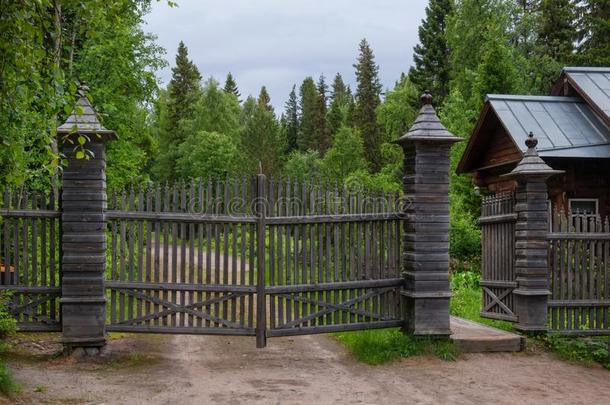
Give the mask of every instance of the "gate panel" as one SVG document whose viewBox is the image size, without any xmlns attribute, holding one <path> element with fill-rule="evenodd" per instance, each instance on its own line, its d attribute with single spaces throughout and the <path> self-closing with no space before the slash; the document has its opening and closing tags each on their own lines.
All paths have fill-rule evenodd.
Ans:
<svg viewBox="0 0 610 405">
<path fill-rule="evenodd" d="M 500 193 L 483 199 L 480 221 L 482 234 L 482 272 L 480 284 L 482 288 L 482 303 L 481 316 L 486 318 L 513 321 L 518 321 L 514 311 L 514 301 L 512 292 L 516 287 L 516 281 L 514 264 L 515 256 L 515 225 L 517 216 L 514 210 L 514 193 Z"/>
<path fill-rule="evenodd" d="M 352 192 L 327 186 L 270 180 L 267 187 L 268 215 L 265 221 L 268 240 L 265 254 L 268 259 L 266 289 L 268 312 L 268 336 L 294 335 L 397 326 L 402 325 L 398 294 L 404 282 L 400 275 L 401 263 L 400 244 L 401 234 L 400 215 L 394 211 L 397 197 L 361 192 Z"/>
<path fill-rule="evenodd" d="M 548 305 L 549 329 L 554 332 L 569 335 L 610 335 L 610 224 L 607 217 L 603 219 L 596 215 L 566 215 L 557 212 L 552 219 L 552 231 L 548 234 L 549 244 L 549 271 L 551 296 Z"/>
<path fill-rule="evenodd" d="M 2 201 L 0 213 L 0 291 L 10 291 L 8 309 L 17 322 L 19 331 L 61 331 L 61 315 L 59 299 L 61 294 L 60 257 L 61 252 L 58 201 L 49 193 L 43 193 L 22 189 L 13 191 L 7 190 L 0 197 Z"/>
<path fill-rule="evenodd" d="M 252 180 L 247 179 L 216 182 L 181 184 L 136 191 L 111 197 L 111 207 L 107 214 L 110 234 L 110 254 L 106 286 L 108 291 L 109 331 L 254 335 L 255 325 L 255 310 L 256 224 L 250 205 L 254 193 Z"/>
</svg>

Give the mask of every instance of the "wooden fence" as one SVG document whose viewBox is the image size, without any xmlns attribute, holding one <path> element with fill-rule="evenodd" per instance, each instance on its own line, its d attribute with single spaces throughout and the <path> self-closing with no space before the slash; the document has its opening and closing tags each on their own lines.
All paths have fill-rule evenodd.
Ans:
<svg viewBox="0 0 610 405">
<path fill-rule="evenodd" d="M 514 310 L 514 300 L 512 292 L 516 288 L 515 271 L 515 225 L 517 217 L 514 211 L 514 193 L 509 192 L 492 195 L 483 198 L 481 215 L 480 220 L 482 236 L 482 271 L 480 284 L 482 288 L 483 299 L 482 303 L 481 316 L 487 318 L 513 321 L 517 320 Z"/>
<path fill-rule="evenodd" d="M 557 333 L 576 335 L 610 335 L 610 225 L 607 216 L 604 220 L 600 216 L 562 214 L 558 213 L 553 216 L 551 230 L 548 236 L 549 242 L 549 263 L 551 296 L 549 302 L 549 322 L 550 330 Z"/>
<path fill-rule="evenodd" d="M 7 189 L 0 197 L 0 287 L 0 291 L 10 291 L 9 311 L 16 318 L 20 330 L 29 331 L 61 331 L 60 307 L 59 300 L 61 294 L 60 279 L 61 281 L 60 269 L 61 258 L 58 201 L 52 195 L 24 189 L 12 190 Z"/>
<path fill-rule="evenodd" d="M 263 175 L 254 178 L 160 186 L 110 196 L 106 217 L 109 222 L 109 268 L 106 286 L 109 292 L 109 330 L 139 332 L 242 334 L 272 336 L 401 325 L 399 300 L 401 256 L 400 251 L 400 215 L 397 211 L 398 196 L 350 190 L 327 184 L 266 179 Z"/>
</svg>

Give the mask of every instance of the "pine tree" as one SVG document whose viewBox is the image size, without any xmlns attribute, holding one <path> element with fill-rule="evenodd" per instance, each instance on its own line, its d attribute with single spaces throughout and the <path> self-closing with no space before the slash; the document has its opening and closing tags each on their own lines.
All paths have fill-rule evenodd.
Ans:
<svg viewBox="0 0 610 405">
<path fill-rule="evenodd" d="M 330 139 L 326 117 L 327 111 L 327 96 L 328 88 L 323 75 L 321 75 L 317 85 L 318 98 L 314 118 L 314 138 L 317 146 L 317 150 L 323 155 L 326 150 L 330 147 Z"/>
<path fill-rule="evenodd" d="M 422 22 L 419 28 L 419 36 L 420 44 L 415 46 L 413 57 L 416 66 L 410 69 L 409 76 L 418 89 L 420 93 L 427 89 L 431 91 L 437 105 L 441 105 L 448 92 L 449 84 L 449 47 L 445 36 L 446 20 L 453 9 L 453 0 L 431 0 L 426 9 L 426 17 Z"/>
<path fill-rule="evenodd" d="M 236 83 L 230 71 L 227 75 L 224 86 L 224 90 L 226 93 L 234 95 L 239 102 L 241 102 L 240 98 L 241 96 Z"/>
<path fill-rule="evenodd" d="M 351 95 L 348 88 L 345 84 L 341 75 L 337 73 L 333 81 L 330 99 L 330 105 L 327 118 L 329 135 L 332 137 L 336 134 L 341 127 L 348 125 L 347 118 L 349 106 L 351 99 Z"/>
<path fill-rule="evenodd" d="M 265 86 L 262 86 L 259 96 L 257 100 L 257 104 L 261 107 L 273 112 L 273 108 L 270 103 L 270 97 Z"/>
<path fill-rule="evenodd" d="M 163 119 L 163 127 L 159 128 L 157 136 L 159 140 L 160 152 L 157 157 L 153 170 L 160 180 L 174 180 L 179 177 L 176 162 L 178 158 L 179 146 L 189 135 L 183 126 L 184 122 L 193 117 L 197 101 L 201 96 L 201 89 L 200 85 L 201 75 L 193 62 L 189 60 L 187 48 L 181 40 L 176 57 L 176 65 L 172 70 L 172 77 L 169 83 L 167 97 L 163 99 L 167 119 Z"/>
<path fill-rule="evenodd" d="M 573 0 L 541 0 L 539 7 L 540 15 L 540 26 L 538 34 L 540 47 L 544 50 L 544 54 L 559 62 L 566 62 L 572 54 L 574 47 L 574 42 L 577 36 L 575 24 L 576 16 L 576 10 Z"/>
<path fill-rule="evenodd" d="M 274 174 L 278 173 L 282 163 L 282 153 L 284 149 L 284 142 L 281 136 L 276 118 L 272 108 L 269 102 L 269 97 L 264 86 L 260 93 L 252 114 L 247 120 L 242 139 L 242 146 L 248 162 L 249 170 L 252 173 L 258 172 L 259 164 L 264 174 Z"/>
<path fill-rule="evenodd" d="M 170 124 L 177 125 L 182 118 L 189 117 L 193 110 L 194 104 L 200 93 L 200 82 L 202 77 L 198 69 L 194 63 L 188 59 L 188 49 L 182 41 L 179 44 L 175 61 L 176 65 L 172 70 L 172 77 L 169 84 L 169 97 L 168 108 Z"/>
<path fill-rule="evenodd" d="M 315 143 L 315 139 L 316 111 L 319 100 L 319 94 L 314 81 L 311 77 L 306 77 L 300 87 L 299 120 L 299 128 L 297 140 L 297 144 L 300 151 L 307 151 L 308 149 L 317 150 Z"/>
<path fill-rule="evenodd" d="M 587 0 L 582 2 L 579 13 L 582 17 L 579 23 L 579 36 L 580 42 L 577 49 L 576 59 L 577 63 L 592 66 L 610 66 L 610 1 L 606 0 Z"/>
<path fill-rule="evenodd" d="M 359 54 L 357 62 L 354 66 L 356 70 L 357 88 L 355 97 L 356 103 L 354 114 L 354 123 L 356 128 L 360 130 L 364 143 L 365 157 L 370 164 L 373 171 L 376 172 L 380 170 L 382 164 L 380 151 L 381 139 L 381 134 L 376 119 L 376 109 L 380 102 L 381 85 L 378 76 L 378 72 L 379 68 L 375 62 L 373 51 L 365 38 L 360 42 L 359 49 Z"/>
<path fill-rule="evenodd" d="M 287 151 L 290 152 L 298 148 L 297 141 L 299 131 L 298 102 L 296 91 L 296 87 L 294 84 L 288 98 L 288 99 L 285 105 L 285 112 L 284 121 L 285 135 L 287 143 Z"/>
</svg>

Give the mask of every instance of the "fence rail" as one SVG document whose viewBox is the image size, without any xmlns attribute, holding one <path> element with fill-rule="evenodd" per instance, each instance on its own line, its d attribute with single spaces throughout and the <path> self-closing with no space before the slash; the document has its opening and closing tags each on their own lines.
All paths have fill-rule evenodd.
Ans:
<svg viewBox="0 0 610 405">
<path fill-rule="evenodd" d="M 578 215 L 555 213 L 552 219 L 551 231 L 548 235 L 549 243 L 549 265 L 551 296 L 549 302 L 549 322 L 550 330 L 557 333 L 573 335 L 610 335 L 610 224 L 607 217 L 603 220 L 600 216 L 590 215 Z"/>
<path fill-rule="evenodd" d="M 61 331 L 61 318 L 59 298 L 61 294 L 61 252 L 58 201 L 52 194 L 23 189 L 15 190 L 6 189 L 0 196 L 0 276 L 0 291 L 10 291 L 9 311 L 17 320 L 19 329 L 25 331 Z"/>
</svg>

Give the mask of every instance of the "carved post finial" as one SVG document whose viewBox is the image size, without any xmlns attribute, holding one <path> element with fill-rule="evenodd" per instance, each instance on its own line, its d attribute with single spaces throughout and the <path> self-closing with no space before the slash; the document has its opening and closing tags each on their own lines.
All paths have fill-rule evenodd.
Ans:
<svg viewBox="0 0 610 405">
<path fill-rule="evenodd" d="M 89 91 L 90 89 L 87 85 L 86 83 L 82 82 L 79 83 L 77 93 L 79 97 L 85 97 Z"/>
<path fill-rule="evenodd" d="M 423 106 L 432 104 L 432 96 L 429 90 L 425 90 L 423 94 L 422 94 L 420 98 L 422 105 Z"/>
<path fill-rule="evenodd" d="M 535 149 L 538 143 L 538 140 L 534 135 L 532 131 L 530 131 L 528 135 L 528 137 L 525 142 L 525 144 L 531 151 L 531 149 Z"/>
</svg>

